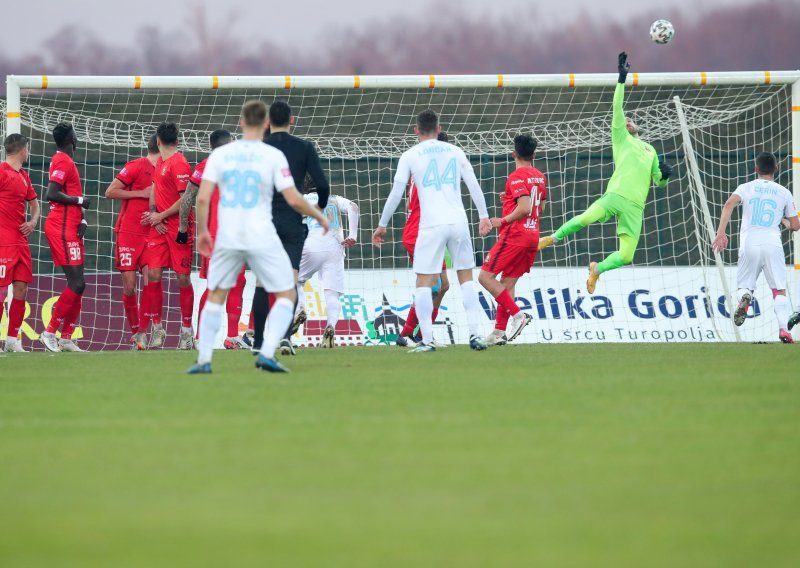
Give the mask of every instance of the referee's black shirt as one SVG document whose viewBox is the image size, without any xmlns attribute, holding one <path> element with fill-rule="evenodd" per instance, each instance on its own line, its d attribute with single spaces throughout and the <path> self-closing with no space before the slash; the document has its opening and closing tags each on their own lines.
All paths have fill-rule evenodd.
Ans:
<svg viewBox="0 0 800 568">
<path fill-rule="evenodd" d="M 310 174 L 319 197 L 318 205 L 322 210 L 326 207 L 330 191 L 328 181 L 322 169 L 314 144 L 310 142 L 285 132 L 272 133 L 265 138 L 264 142 L 282 151 L 286 157 L 294 180 L 295 187 L 302 193 L 306 176 Z M 290 226 L 295 224 L 302 225 L 302 216 L 290 207 L 280 192 L 275 192 L 272 205 L 273 219 L 276 226 L 281 225 Z"/>
</svg>

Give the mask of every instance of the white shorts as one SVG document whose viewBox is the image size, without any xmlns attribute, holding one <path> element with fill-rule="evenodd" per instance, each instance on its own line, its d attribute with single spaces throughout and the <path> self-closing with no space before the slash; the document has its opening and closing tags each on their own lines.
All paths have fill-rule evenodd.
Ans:
<svg viewBox="0 0 800 568">
<path fill-rule="evenodd" d="M 223 289 L 228 290 L 233 288 L 243 265 L 247 264 L 255 275 L 259 283 L 269 292 L 284 292 L 294 288 L 294 276 L 290 261 L 278 238 L 267 248 L 261 248 L 254 250 L 238 250 L 214 248 L 210 262 L 207 281 L 209 290 Z"/>
<path fill-rule="evenodd" d="M 341 249 L 317 250 L 312 251 L 304 248 L 299 270 L 298 282 L 302 284 L 311 279 L 314 274 L 318 273 L 325 290 L 331 290 L 341 294 L 344 294 L 344 251 Z"/>
<path fill-rule="evenodd" d="M 759 274 L 763 271 L 770 288 L 776 290 L 785 290 L 787 285 L 786 266 L 786 260 L 783 247 L 771 245 L 747 245 L 739 250 L 737 269 L 737 288 L 755 290 Z"/>
<path fill-rule="evenodd" d="M 432 275 L 441 273 L 444 260 L 445 249 L 449 250 L 454 270 L 463 270 L 475 268 L 475 260 L 469 228 L 466 223 L 420 228 L 414 251 L 413 270 L 415 274 Z"/>
</svg>

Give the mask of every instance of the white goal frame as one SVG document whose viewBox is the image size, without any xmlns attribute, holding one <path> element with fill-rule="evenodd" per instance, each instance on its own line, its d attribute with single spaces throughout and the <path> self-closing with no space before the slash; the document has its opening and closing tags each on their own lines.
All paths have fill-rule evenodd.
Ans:
<svg viewBox="0 0 800 568">
<path fill-rule="evenodd" d="M 617 81 L 617 74 L 567 74 L 413 75 L 265 76 L 75 76 L 49 75 L 7 75 L 6 134 L 21 133 L 21 91 L 25 89 L 78 89 L 83 90 L 106 89 L 275 89 L 378 89 L 397 88 L 424 89 L 521 87 L 534 89 L 555 88 L 613 87 Z M 631 73 L 626 84 L 630 86 L 706 86 L 791 84 L 792 140 L 792 184 L 795 203 L 800 202 L 800 70 L 790 71 L 684 72 L 676 73 Z M 793 240 L 793 265 L 800 279 L 800 234 L 795 234 Z"/>
</svg>

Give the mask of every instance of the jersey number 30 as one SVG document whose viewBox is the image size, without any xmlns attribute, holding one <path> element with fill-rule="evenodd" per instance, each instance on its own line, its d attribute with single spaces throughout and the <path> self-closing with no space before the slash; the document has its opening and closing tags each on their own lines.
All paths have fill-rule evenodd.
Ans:
<svg viewBox="0 0 800 568">
<path fill-rule="evenodd" d="M 443 186 L 447 185 L 451 186 L 454 191 L 458 191 L 457 184 L 457 168 L 456 159 L 452 158 L 446 165 L 442 173 L 439 172 L 438 165 L 435 160 L 431 160 L 427 168 L 423 177 L 422 184 L 425 187 L 435 187 L 436 191 L 442 191 Z"/>
<path fill-rule="evenodd" d="M 221 187 L 222 185 L 223 190 L 220 196 L 220 205 L 227 208 L 240 207 L 247 209 L 253 208 L 258 204 L 260 193 L 261 176 L 259 172 L 251 170 L 244 171 L 231 170 L 223 172 Z"/>
</svg>

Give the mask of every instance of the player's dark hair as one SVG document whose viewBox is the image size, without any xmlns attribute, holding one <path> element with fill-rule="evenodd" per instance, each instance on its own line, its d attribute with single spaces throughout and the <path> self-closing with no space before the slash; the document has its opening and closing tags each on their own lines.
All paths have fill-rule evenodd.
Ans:
<svg viewBox="0 0 800 568">
<path fill-rule="evenodd" d="M 155 154 L 159 153 L 158 142 L 158 138 L 156 134 L 153 134 L 148 140 L 147 148 L 149 154 Z"/>
<path fill-rule="evenodd" d="M 228 130 L 224 129 L 217 129 L 210 134 L 209 139 L 210 146 L 212 150 L 217 148 L 230 142 L 232 138 L 232 134 Z"/>
<path fill-rule="evenodd" d="M 773 175 L 777 169 L 777 160 L 773 153 L 766 152 L 762 152 L 757 155 L 755 160 L 757 172 L 761 175 Z"/>
<path fill-rule="evenodd" d="M 7 136 L 4 141 L 4 148 L 7 156 L 16 154 L 25 148 L 28 144 L 28 140 L 25 136 L 15 133 Z"/>
<path fill-rule="evenodd" d="M 281 128 L 289 125 L 291 119 L 292 113 L 290 105 L 286 101 L 280 100 L 275 100 L 269 108 L 269 115 L 270 125 Z"/>
<path fill-rule="evenodd" d="M 420 113 L 417 118 L 417 128 L 421 134 L 430 134 L 436 132 L 439 124 L 438 116 L 432 109 L 427 109 Z"/>
<path fill-rule="evenodd" d="M 170 121 L 164 121 L 157 128 L 156 134 L 161 143 L 168 146 L 172 146 L 177 145 L 179 132 L 177 124 Z"/>
<path fill-rule="evenodd" d="M 533 159 L 538 142 L 533 136 L 526 134 L 520 134 L 514 137 L 514 148 L 518 157 L 523 160 L 530 161 Z"/>
<path fill-rule="evenodd" d="M 447 134 L 443 131 L 440 131 L 437 136 L 437 140 L 443 142 L 449 142 L 449 138 Z"/>
<path fill-rule="evenodd" d="M 241 117 L 247 127 L 258 127 L 263 126 L 267 116 L 267 109 L 266 104 L 259 100 L 249 100 L 242 106 Z"/>
<path fill-rule="evenodd" d="M 75 137 L 74 130 L 71 124 L 66 122 L 60 122 L 53 128 L 53 138 L 56 144 L 59 148 L 67 145 L 72 142 L 74 135 Z"/>
</svg>

